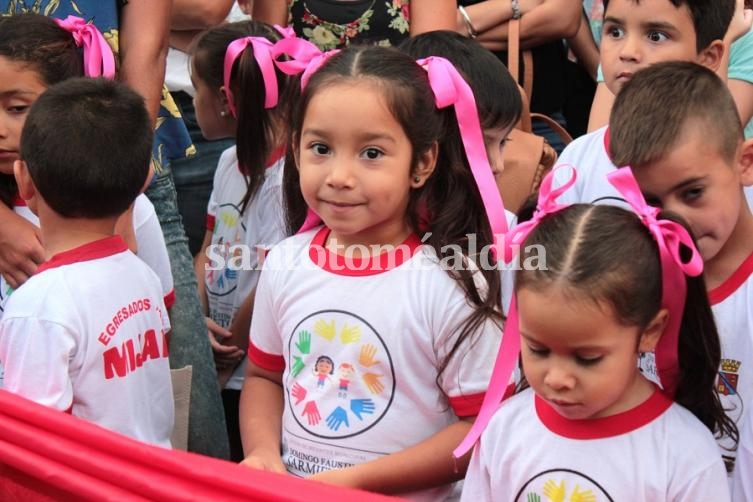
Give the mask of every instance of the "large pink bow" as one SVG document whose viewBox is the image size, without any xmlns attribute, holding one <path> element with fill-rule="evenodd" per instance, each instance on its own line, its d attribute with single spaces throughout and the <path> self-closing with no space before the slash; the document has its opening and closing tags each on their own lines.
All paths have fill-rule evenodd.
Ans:
<svg viewBox="0 0 753 502">
<path fill-rule="evenodd" d="M 520 350 L 520 340 L 516 297 L 513 295 L 501 343 L 482 405 L 471 429 L 457 448 L 453 451 L 453 455 L 458 458 L 470 451 L 478 440 L 491 419 L 499 404 L 503 399 L 518 361 Z M 506 262 L 512 262 L 514 251 L 519 248 L 523 241 L 545 216 L 556 212 L 568 206 L 556 203 L 556 199 L 574 183 L 576 178 L 576 172 L 573 168 L 571 178 L 559 188 L 552 190 L 555 170 L 566 167 L 562 166 L 548 173 L 543 180 L 540 188 L 536 213 L 531 220 L 517 225 L 504 236 L 505 241 L 502 245 Z"/>
<path fill-rule="evenodd" d="M 55 19 L 55 22 L 62 28 L 72 34 L 77 46 L 83 48 L 84 67 L 85 75 L 91 77 L 98 77 L 100 76 L 111 79 L 115 77 L 115 62 L 114 55 L 111 48 L 102 35 L 94 25 L 87 23 L 84 19 L 75 16 L 69 15 L 65 20 Z"/>
<path fill-rule="evenodd" d="M 278 102 L 278 85 L 273 55 L 273 43 L 264 37 L 245 37 L 233 41 L 228 47 L 225 52 L 223 77 L 225 90 L 228 100 L 228 106 L 233 116 L 238 117 L 231 89 L 230 83 L 233 65 L 243 51 L 250 45 L 252 46 L 254 57 L 261 71 L 265 87 L 265 108 L 269 109 L 275 107 Z"/>
<path fill-rule="evenodd" d="M 655 349 L 657 372 L 664 391 L 670 397 L 674 395 L 679 377 L 678 348 L 679 334 L 686 295 L 686 276 L 699 276 L 703 271 L 703 260 L 695 246 L 692 238 L 683 226 L 673 221 L 656 219 L 660 210 L 647 204 L 629 167 L 624 167 L 607 174 L 608 180 L 623 196 L 651 232 L 659 248 L 662 271 L 662 307 L 667 309 L 669 314 L 666 328 Z M 681 259 L 681 244 L 691 251 L 690 260 L 686 263 Z"/>
<path fill-rule="evenodd" d="M 452 64 L 443 57 L 429 57 L 416 62 L 427 70 L 431 87 L 435 96 L 435 102 L 438 108 L 454 107 L 466 155 L 483 202 L 495 240 L 494 253 L 498 257 L 498 241 L 508 230 L 503 202 L 492 172 L 486 151 L 474 95 L 469 85 Z"/>
<path fill-rule="evenodd" d="M 275 62 L 280 70 L 288 75 L 296 75 L 301 74 L 301 90 L 305 89 L 312 75 L 330 58 L 341 51 L 338 49 L 323 52 L 314 44 L 306 40 L 295 37 L 286 37 L 279 41 L 275 44 L 274 53 Z M 284 54 L 290 59 L 281 61 L 278 58 Z"/>
</svg>

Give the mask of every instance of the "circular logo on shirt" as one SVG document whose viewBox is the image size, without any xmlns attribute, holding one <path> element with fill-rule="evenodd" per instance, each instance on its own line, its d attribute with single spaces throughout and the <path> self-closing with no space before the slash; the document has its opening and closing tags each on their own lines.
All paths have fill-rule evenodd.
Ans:
<svg viewBox="0 0 753 502">
<path fill-rule="evenodd" d="M 347 438 L 364 432 L 380 421 L 389 408 L 394 396 L 396 382 L 392 359 L 382 338 L 367 321 L 352 313 L 336 310 L 328 310 L 315 313 L 302 320 L 290 335 L 288 369 L 286 386 L 289 404 L 295 419 L 302 428 L 313 435 L 327 439 Z"/>
<path fill-rule="evenodd" d="M 242 263 L 243 246 L 246 230 L 242 214 L 236 205 L 229 203 L 219 206 L 216 213 L 212 241 L 208 254 L 209 261 L 205 273 L 205 284 L 208 293 L 218 297 L 227 295 L 235 291 L 237 284 L 238 271 Z"/>
<path fill-rule="evenodd" d="M 551 469 L 538 474 L 525 483 L 514 499 L 518 502 L 570 501 L 591 502 L 612 502 L 613 498 L 594 480 L 586 475 L 570 469 Z"/>
</svg>

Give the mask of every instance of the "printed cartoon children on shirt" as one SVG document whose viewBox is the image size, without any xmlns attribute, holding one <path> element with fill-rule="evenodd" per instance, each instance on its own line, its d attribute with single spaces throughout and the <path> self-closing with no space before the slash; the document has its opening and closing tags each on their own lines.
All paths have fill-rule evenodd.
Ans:
<svg viewBox="0 0 753 502">
<path fill-rule="evenodd" d="M 341 311 L 324 311 L 313 314 L 302 321 L 290 336 L 289 343 L 290 360 L 286 388 L 290 389 L 289 397 L 296 421 L 307 431 L 319 437 L 332 438 L 350 437 L 366 431 L 379 422 L 389 408 L 395 391 L 395 378 L 392 360 L 380 335 L 364 320 L 352 314 Z M 336 354 L 340 359 L 334 362 L 327 354 Z"/>
<path fill-rule="evenodd" d="M 246 229 L 240 209 L 236 204 L 223 204 L 218 207 L 213 230 L 215 236 L 220 235 L 217 244 L 208 255 L 211 259 L 208 268 L 211 272 L 207 275 L 206 282 L 207 291 L 213 295 L 222 296 L 232 293 L 237 287 L 238 268 L 242 263 L 242 252 L 243 238 Z"/>
</svg>

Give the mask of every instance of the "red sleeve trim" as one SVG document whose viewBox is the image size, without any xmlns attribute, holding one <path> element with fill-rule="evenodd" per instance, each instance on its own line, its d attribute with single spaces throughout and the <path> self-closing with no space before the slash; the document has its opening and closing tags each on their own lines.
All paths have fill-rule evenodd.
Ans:
<svg viewBox="0 0 753 502">
<path fill-rule="evenodd" d="M 280 372 L 285 369 L 285 362 L 283 356 L 280 355 L 270 354 L 263 351 L 257 347 L 252 343 L 250 343 L 248 349 L 248 354 L 249 360 L 261 368 L 268 371 Z"/>
<path fill-rule="evenodd" d="M 175 291 L 173 288 L 168 294 L 164 296 L 164 302 L 165 306 L 167 309 L 171 309 L 175 302 Z"/>
<path fill-rule="evenodd" d="M 485 392 L 475 394 L 458 396 L 449 398 L 449 403 L 456 415 L 461 418 L 476 416 L 480 410 L 485 396 Z"/>
<path fill-rule="evenodd" d="M 206 229 L 211 232 L 214 230 L 215 226 L 215 216 L 211 215 L 212 214 L 207 214 L 206 221 Z"/>
</svg>

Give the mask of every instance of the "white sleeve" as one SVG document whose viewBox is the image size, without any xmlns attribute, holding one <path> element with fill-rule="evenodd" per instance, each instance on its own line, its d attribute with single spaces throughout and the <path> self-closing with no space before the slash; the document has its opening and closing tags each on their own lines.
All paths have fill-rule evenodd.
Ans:
<svg viewBox="0 0 753 502">
<path fill-rule="evenodd" d="M 732 498 L 735 502 L 750 502 L 753 498 L 753 413 L 748 413 L 748 417 L 744 422 L 740 434 L 740 442 L 738 448 L 733 479 Z"/>
<path fill-rule="evenodd" d="M 686 478 L 676 489 L 672 489 L 668 496 L 667 500 L 675 502 L 715 501 L 722 502 L 731 500 L 729 490 L 729 481 L 721 455 L 716 455 L 717 460 L 705 469 L 699 472 L 688 472 L 684 473 Z"/>
<path fill-rule="evenodd" d="M 481 450 L 481 443 L 478 443 L 474 449 L 463 484 L 461 498 L 461 502 L 470 502 L 489 501 L 494 500 L 491 488 L 491 478 L 488 467 L 485 462 L 483 453 Z"/>
<path fill-rule="evenodd" d="M 173 280 L 170 261 L 161 227 L 158 220 L 154 207 L 145 195 L 141 194 L 136 200 L 134 208 L 134 228 L 138 245 L 137 256 L 153 270 L 158 277 L 161 283 L 163 299 L 168 308 L 172 307 L 173 299 Z"/>
<path fill-rule="evenodd" d="M 4 366 L 4 388 L 8 391 L 49 407 L 64 411 L 72 407 L 73 391 L 70 373 L 76 364 L 77 338 L 71 330 L 59 324 L 31 317 L 6 317 L 0 324 L 0 360 Z"/>
<path fill-rule="evenodd" d="M 283 343 L 278 324 L 274 299 L 277 292 L 274 281 L 277 275 L 281 273 L 279 268 L 269 266 L 270 260 L 275 261 L 275 250 L 272 250 L 264 266 L 258 282 L 251 321 L 248 354 L 249 359 L 258 366 L 269 371 L 282 371 L 285 366 L 283 354 Z"/>
</svg>

